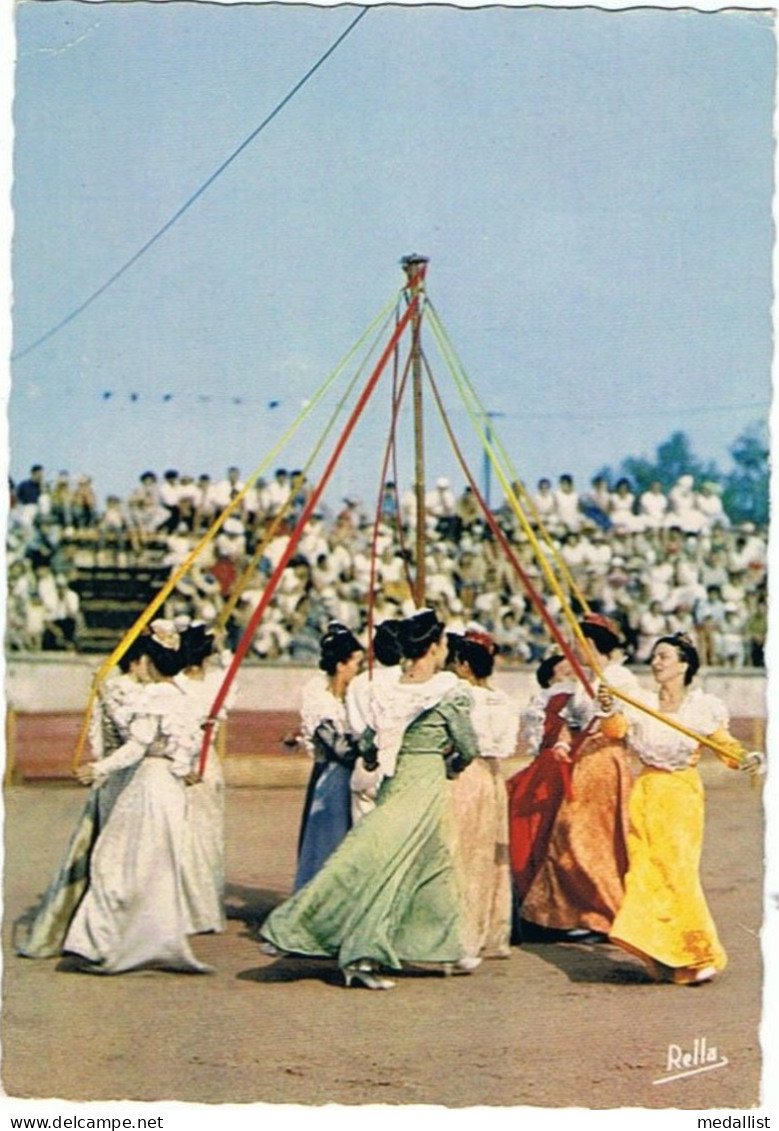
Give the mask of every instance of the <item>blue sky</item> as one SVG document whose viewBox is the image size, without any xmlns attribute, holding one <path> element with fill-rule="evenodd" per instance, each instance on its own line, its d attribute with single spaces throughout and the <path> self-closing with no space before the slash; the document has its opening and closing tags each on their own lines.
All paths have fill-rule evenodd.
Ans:
<svg viewBox="0 0 779 1131">
<path fill-rule="evenodd" d="M 82 314 L 12 366 L 10 473 L 21 478 L 32 462 L 93 474 L 99 494 L 127 494 L 145 467 L 221 474 L 230 462 L 251 471 L 404 280 L 397 261 L 409 251 L 429 255 L 428 293 L 471 380 L 524 480 L 571 470 L 581 485 L 601 466 L 653 451 L 674 429 L 686 430 L 698 455 L 729 468 L 728 446 L 748 424 L 767 417 L 770 396 L 774 34 L 770 16 L 755 12 L 489 8 L 468 10 L 433 6 L 373 8 L 304 88 L 161 240 Z M 21 352 L 82 302 L 147 241 L 259 124 L 361 10 L 290 5 L 80 4 L 62 0 L 18 6 L 14 120 L 14 350 Z M 375 496 L 387 416 L 384 400 L 355 433 L 329 492 Z M 427 474 L 463 479 L 430 410 L 427 439 Z M 479 441 L 454 393 L 446 392 L 453 422 L 476 474 L 482 467 Z M 306 462 L 319 417 L 277 461 L 291 467 Z M 436 379 L 449 390 L 446 370 L 425 338 Z M 399 478 L 409 484 L 413 471 L 404 442 Z"/>
</svg>

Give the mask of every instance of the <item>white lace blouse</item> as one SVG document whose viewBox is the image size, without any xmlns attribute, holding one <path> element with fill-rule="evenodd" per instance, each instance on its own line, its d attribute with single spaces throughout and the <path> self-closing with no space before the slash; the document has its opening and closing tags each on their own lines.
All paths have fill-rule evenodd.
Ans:
<svg viewBox="0 0 779 1131">
<path fill-rule="evenodd" d="M 634 708 L 630 708 L 628 714 L 631 725 L 630 744 L 644 765 L 666 770 L 683 770 L 694 763 L 692 756 L 699 744 L 697 740 L 689 737 L 664 722 Z M 720 699 L 697 688 L 690 689 L 676 712 L 662 712 L 703 737 L 727 727 L 729 719 L 726 706 Z M 643 691 L 635 697 L 654 710 L 661 711 L 657 693 Z"/>
</svg>

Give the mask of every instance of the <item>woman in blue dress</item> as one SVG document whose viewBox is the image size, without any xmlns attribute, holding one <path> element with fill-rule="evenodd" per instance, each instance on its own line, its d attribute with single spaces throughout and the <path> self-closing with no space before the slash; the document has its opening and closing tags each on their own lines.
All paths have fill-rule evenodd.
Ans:
<svg viewBox="0 0 779 1131">
<path fill-rule="evenodd" d="M 294 886 L 296 891 L 315 875 L 349 830 L 352 824 L 350 780 L 358 750 L 349 730 L 346 708 L 346 690 L 363 663 L 364 651 L 357 638 L 343 625 L 332 621 L 320 644 L 320 672 L 304 686 L 301 714 L 303 740 L 314 761 L 305 799 L 298 848 L 298 860 Z"/>
</svg>

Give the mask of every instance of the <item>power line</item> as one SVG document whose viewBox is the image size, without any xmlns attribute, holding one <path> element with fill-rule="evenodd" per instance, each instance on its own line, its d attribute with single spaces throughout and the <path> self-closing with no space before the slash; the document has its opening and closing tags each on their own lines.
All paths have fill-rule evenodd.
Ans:
<svg viewBox="0 0 779 1131">
<path fill-rule="evenodd" d="M 183 215 L 270 123 L 335 51 L 370 9 L 365 6 L 349 25 L 270 113 L 222 163 L 157 232 L 105 282 L 78 306 L 51 328 L 23 349 L 11 355 L 12 362 L 26 356 L 50 339 L 87 309 L 136 263 Z"/>
<path fill-rule="evenodd" d="M 583 413 L 575 410 L 558 413 L 521 413 L 524 419 L 552 421 L 573 419 L 578 422 L 585 420 L 595 421 L 604 420 L 621 420 L 642 419 L 647 417 L 676 419 L 681 429 L 687 417 L 748 410 L 758 412 L 766 410 L 770 407 L 768 403 L 751 404 L 745 401 L 740 404 L 700 405 L 653 410 L 636 407 L 635 411 L 627 411 Z"/>
</svg>

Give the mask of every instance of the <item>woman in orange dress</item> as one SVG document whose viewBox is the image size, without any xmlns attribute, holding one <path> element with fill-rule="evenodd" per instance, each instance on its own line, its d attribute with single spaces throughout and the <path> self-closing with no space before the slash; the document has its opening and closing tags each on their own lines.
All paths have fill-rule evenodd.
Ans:
<svg viewBox="0 0 779 1131">
<path fill-rule="evenodd" d="M 547 853 L 521 906 L 522 922 L 553 932 L 549 938 L 585 942 L 605 942 L 624 895 L 624 879 L 627 869 L 627 809 L 632 780 L 623 718 L 602 718 L 597 701 L 590 699 L 580 687 L 573 697 L 572 706 L 584 721 L 579 739 L 572 742 L 570 751 L 559 756 L 572 760 L 571 792 L 560 804 L 550 836 Z M 638 692 L 638 681 L 623 664 L 622 640 L 618 627 L 601 614 L 587 614 L 579 627 L 598 654 L 603 684 L 633 694 Z M 596 692 L 602 681 L 593 679 Z M 532 935 L 533 927 L 522 929 Z"/>
</svg>

